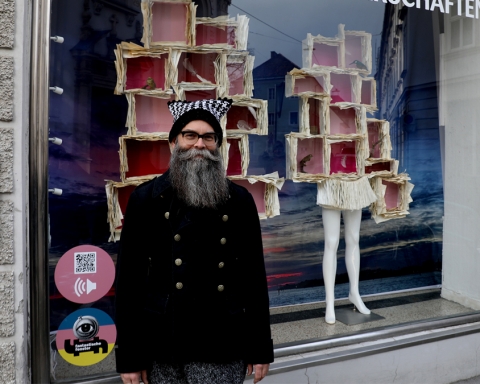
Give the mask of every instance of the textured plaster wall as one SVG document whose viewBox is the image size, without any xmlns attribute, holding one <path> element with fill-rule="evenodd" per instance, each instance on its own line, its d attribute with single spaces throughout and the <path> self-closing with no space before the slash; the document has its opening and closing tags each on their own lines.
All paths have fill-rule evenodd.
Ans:
<svg viewBox="0 0 480 384">
<path fill-rule="evenodd" d="M 28 137 L 30 53 L 31 19 L 31 0 L 0 0 L 0 383 L 30 383 L 27 353 L 28 338 L 27 329 L 28 279 L 27 264 L 28 182 Z"/>
</svg>

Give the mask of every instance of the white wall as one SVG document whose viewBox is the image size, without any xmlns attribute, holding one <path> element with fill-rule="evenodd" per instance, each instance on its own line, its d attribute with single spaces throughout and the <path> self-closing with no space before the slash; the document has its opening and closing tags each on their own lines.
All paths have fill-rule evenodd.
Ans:
<svg viewBox="0 0 480 384">
<path fill-rule="evenodd" d="M 445 203 L 443 261 L 443 280 L 442 297 L 455 301 L 475 309 L 480 309 L 480 145 L 480 20 L 452 17 L 446 15 L 441 58 L 442 75 L 441 88 L 441 121 L 445 126 Z M 473 37 L 473 43 L 459 48 L 451 48 L 457 37 L 466 42 Z M 463 32 L 471 32 L 460 37 L 452 27 L 457 26 Z"/>
</svg>

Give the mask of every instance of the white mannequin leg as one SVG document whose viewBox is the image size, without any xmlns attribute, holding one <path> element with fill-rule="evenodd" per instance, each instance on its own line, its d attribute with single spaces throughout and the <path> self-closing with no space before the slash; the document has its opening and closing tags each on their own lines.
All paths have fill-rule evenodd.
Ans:
<svg viewBox="0 0 480 384">
<path fill-rule="evenodd" d="M 359 283 L 360 261 L 359 243 L 361 219 L 362 214 L 362 210 L 355 210 L 353 211 L 343 211 L 343 215 L 345 231 L 346 252 L 345 257 L 346 266 L 349 279 L 350 290 L 349 291 L 349 299 L 355 306 L 360 313 L 365 314 L 370 314 L 370 310 L 366 307 L 361 298 L 359 292 Z"/>
<path fill-rule="evenodd" d="M 336 256 L 340 235 L 340 219 L 341 211 L 334 210 L 326 208 L 322 208 L 322 218 L 324 229 L 324 252 L 322 265 L 326 298 L 326 312 L 325 321 L 329 324 L 334 324 L 336 320 L 335 318 L 334 303 L 335 299 L 334 294 L 335 279 L 336 275 L 337 260 Z"/>
</svg>

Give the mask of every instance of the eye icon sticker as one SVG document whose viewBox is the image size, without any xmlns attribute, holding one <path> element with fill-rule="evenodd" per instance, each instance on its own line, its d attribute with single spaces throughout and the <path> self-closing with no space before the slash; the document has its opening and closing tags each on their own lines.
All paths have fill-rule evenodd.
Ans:
<svg viewBox="0 0 480 384">
<path fill-rule="evenodd" d="M 75 323 L 73 328 L 73 332 L 76 337 L 81 340 L 87 340 L 93 338 L 98 334 L 99 330 L 99 325 L 97 320 L 92 316 L 80 316 Z"/>
<path fill-rule="evenodd" d="M 110 316 L 103 311 L 93 308 L 86 308 L 75 311 L 65 318 L 60 325 L 56 337 L 56 343 L 59 354 L 68 362 L 74 365 L 81 366 L 87 366 L 95 364 L 107 357 L 114 348 L 116 337 L 116 328 L 114 323 Z"/>
</svg>

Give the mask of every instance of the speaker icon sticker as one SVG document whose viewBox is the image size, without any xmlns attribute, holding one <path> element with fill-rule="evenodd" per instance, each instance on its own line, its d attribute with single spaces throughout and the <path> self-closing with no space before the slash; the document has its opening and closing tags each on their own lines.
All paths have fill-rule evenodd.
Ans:
<svg viewBox="0 0 480 384">
<path fill-rule="evenodd" d="M 66 252 L 60 259 L 56 267 L 54 277 L 55 283 L 57 288 L 64 297 L 70 301 L 83 304 L 91 303 L 98 300 L 108 293 L 113 284 L 115 273 L 115 268 L 111 257 L 105 251 L 98 247 L 90 245 L 81 245 L 73 248 Z"/>
<path fill-rule="evenodd" d="M 75 294 L 79 297 L 86 292 L 87 296 L 91 291 L 96 289 L 96 283 L 91 282 L 88 278 L 86 282 L 80 278 L 78 278 L 74 284 L 74 288 Z"/>
</svg>

